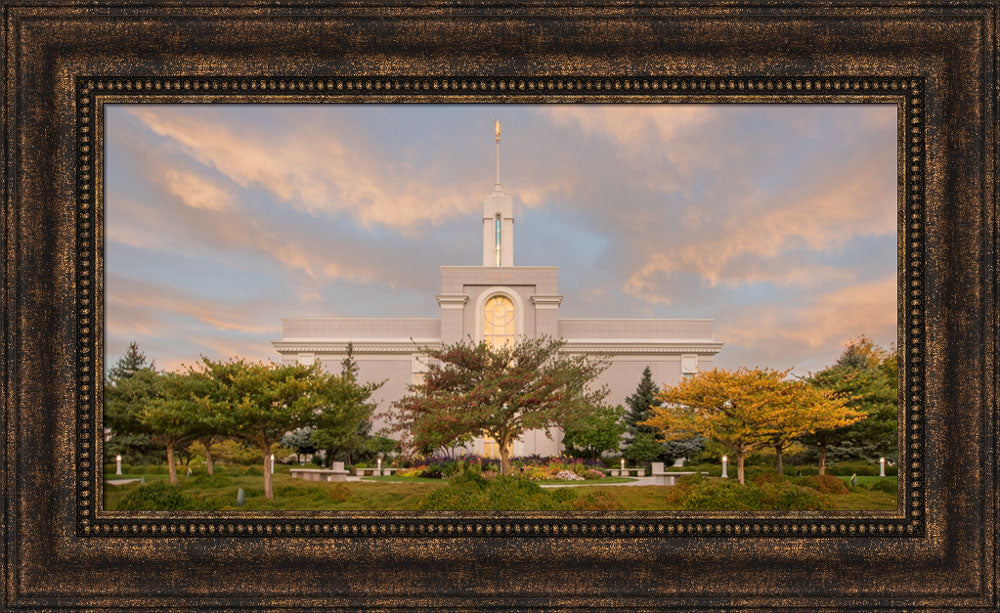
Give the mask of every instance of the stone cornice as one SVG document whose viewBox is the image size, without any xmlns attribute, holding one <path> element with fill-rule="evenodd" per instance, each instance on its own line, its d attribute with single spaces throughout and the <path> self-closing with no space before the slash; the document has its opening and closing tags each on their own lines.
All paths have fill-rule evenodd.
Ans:
<svg viewBox="0 0 1000 613">
<path fill-rule="evenodd" d="M 426 347 L 440 347 L 441 343 L 439 339 L 416 339 L 412 340 L 393 339 L 382 341 L 351 341 L 353 354 L 416 354 Z M 303 353 L 330 354 L 339 354 L 346 353 L 349 340 L 301 340 L 283 341 L 272 341 L 272 345 L 279 354 L 283 355 Z"/>
<path fill-rule="evenodd" d="M 623 354 L 660 354 L 679 355 L 683 354 L 716 355 L 724 344 L 716 341 L 696 342 L 634 342 L 596 342 L 588 341 L 582 342 L 568 339 L 565 346 L 559 351 L 563 353 L 600 353 Z"/>
<path fill-rule="evenodd" d="M 469 296 L 460 294 L 458 295 L 437 295 L 436 298 L 439 304 L 442 309 L 464 309 L 465 304 L 469 301 Z"/>
<path fill-rule="evenodd" d="M 537 309 L 557 309 L 563 300 L 563 295 L 553 295 L 537 294 L 530 296 L 530 299 Z"/>
</svg>

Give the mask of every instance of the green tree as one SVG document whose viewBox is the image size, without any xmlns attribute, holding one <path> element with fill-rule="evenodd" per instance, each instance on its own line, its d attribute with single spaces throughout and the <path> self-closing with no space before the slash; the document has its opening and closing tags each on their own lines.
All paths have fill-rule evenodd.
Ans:
<svg viewBox="0 0 1000 613">
<path fill-rule="evenodd" d="M 317 448 L 326 450 L 328 460 L 337 455 L 342 455 L 348 463 L 353 453 L 362 448 L 370 430 L 370 420 L 376 406 L 370 399 L 372 393 L 380 387 L 382 383 L 359 384 L 348 369 L 340 374 L 319 374 L 317 390 L 321 403 L 313 419 L 314 428 L 309 438 Z"/>
<path fill-rule="evenodd" d="M 564 424 L 564 433 L 563 444 L 572 455 L 589 457 L 596 459 L 605 451 L 617 450 L 626 429 L 625 416 L 625 410 L 619 406 L 598 406 L 576 421 Z"/>
<path fill-rule="evenodd" d="M 649 432 L 639 432 L 630 439 L 628 444 L 623 451 L 623 455 L 629 460 L 637 464 L 643 464 L 655 460 L 660 457 L 664 450 L 664 444 L 657 439 L 657 435 Z"/>
<path fill-rule="evenodd" d="M 105 455 L 110 457 L 119 454 L 136 457 L 147 454 L 151 447 L 151 434 L 140 418 L 141 412 L 147 403 L 158 396 L 158 374 L 153 363 L 147 359 L 136 343 L 132 341 L 126 351 L 108 371 L 105 382 L 104 393 L 104 427 L 110 430 L 110 438 L 105 445 Z"/>
<path fill-rule="evenodd" d="M 653 408 L 661 406 L 661 402 L 657 399 L 658 387 L 653 380 L 650 367 L 646 366 L 642 373 L 640 381 L 634 393 L 626 398 L 626 403 L 629 408 L 626 420 L 627 430 L 633 438 L 640 433 L 656 434 L 656 428 L 644 424 L 652 415 Z"/>
<path fill-rule="evenodd" d="M 158 379 L 159 395 L 149 400 L 140 412 L 140 421 L 153 435 L 153 439 L 165 445 L 170 483 L 177 484 L 175 453 L 180 445 L 197 438 L 213 420 L 215 416 L 206 410 L 207 379 L 195 373 L 162 373 Z"/>
<path fill-rule="evenodd" d="M 314 421 L 315 425 L 311 435 L 311 441 L 316 448 L 325 450 L 327 462 L 336 457 L 343 457 L 346 462 L 351 463 L 353 456 L 364 448 L 366 441 L 370 438 L 371 418 L 376 408 L 376 403 L 371 400 L 372 394 L 380 388 L 385 382 L 363 384 L 359 382 L 359 368 L 353 356 L 353 344 L 348 342 L 346 355 L 341 364 L 341 371 L 339 375 L 320 374 L 320 392 L 324 398 L 324 402 Z"/>
<path fill-rule="evenodd" d="M 884 349 L 864 335 L 849 343 L 833 365 L 809 376 L 807 380 L 817 387 L 831 392 L 837 397 L 846 399 L 847 405 L 865 415 L 865 419 L 844 427 L 818 430 L 814 433 L 802 438 L 802 442 L 815 447 L 819 454 L 819 473 L 825 474 L 828 450 L 839 446 L 851 450 L 844 458 L 874 460 L 881 456 L 895 458 L 897 454 L 898 411 L 897 394 L 898 356 L 895 349 Z"/>
<path fill-rule="evenodd" d="M 607 389 L 588 390 L 588 386 L 607 366 L 607 362 L 580 354 L 559 355 L 564 342 L 542 337 L 499 346 L 491 346 L 484 342 L 475 345 L 465 341 L 435 349 L 422 350 L 431 360 L 422 382 L 409 386 L 410 394 L 393 404 L 398 410 L 393 430 L 403 434 L 403 442 L 411 449 L 436 449 L 449 446 L 470 436 L 489 436 L 496 442 L 500 450 L 502 474 L 510 474 L 510 450 L 514 441 L 529 429 L 543 429 L 551 438 L 551 428 L 578 420 L 588 411 L 600 405 L 607 393 Z"/>
<path fill-rule="evenodd" d="M 256 363 L 234 358 L 224 362 L 203 358 L 204 370 L 213 383 L 209 399 L 211 410 L 219 414 L 232 434 L 257 448 L 263 464 L 265 498 L 273 500 L 272 482 L 269 461 L 271 445 L 277 442 L 288 432 L 310 424 L 324 404 L 322 381 L 318 381 L 319 365 L 279 365 L 272 363 Z"/>
<path fill-rule="evenodd" d="M 312 454 L 316 452 L 316 448 L 311 438 L 312 430 L 312 426 L 306 426 L 294 430 L 285 434 L 280 441 L 281 445 L 295 450 L 297 461 L 301 462 L 301 456 L 305 454 Z"/>
</svg>

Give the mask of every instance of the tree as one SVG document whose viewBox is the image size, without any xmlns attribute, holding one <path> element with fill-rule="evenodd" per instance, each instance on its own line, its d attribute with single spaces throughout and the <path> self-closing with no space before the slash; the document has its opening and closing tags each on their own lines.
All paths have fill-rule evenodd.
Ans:
<svg viewBox="0 0 1000 613">
<path fill-rule="evenodd" d="M 301 456 L 305 454 L 312 454 L 316 452 L 316 448 L 311 438 L 313 427 L 308 426 L 299 428 L 285 434 L 280 441 L 281 445 L 295 450 L 297 461 L 301 462 Z"/>
<path fill-rule="evenodd" d="M 265 498 L 273 500 L 272 482 L 269 461 L 271 445 L 277 442 L 288 432 L 311 423 L 325 401 L 318 378 L 319 365 L 279 365 L 272 363 L 255 363 L 233 358 L 225 362 L 203 358 L 204 370 L 213 383 L 209 399 L 213 411 L 221 414 L 232 434 L 255 446 L 261 455 L 263 465 Z"/>
<path fill-rule="evenodd" d="M 623 455 L 632 462 L 639 464 L 643 464 L 655 460 L 660 457 L 664 449 L 664 444 L 658 440 L 656 434 L 648 432 L 639 432 L 630 439 L 629 443 L 623 451 Z"/>
<path fill-rule="evenodd" d="M 653 409 L 653 416 L 644 424 L 657 428 L 666 440 L 675 440 L 702 436 L 719 444 L 737 458 L 737 474 L 739 483 L 744 483 L 744 460 L 750 452 L 766 444 L 769 440 L 768 429 L 775 389 L 783 378 L 785 373 L 768 369 L 753 369 L 741 368 L 734 372 L 718 369 L 698 373 L 690 378 L 682 379 L 676 386 L 664 388 L 657 396 L 664 406 Z"/>
<path fill-rule="evenodd" d="M 848 406 L 846 398 L 838 398 L 828 391 L 816 387 L 805 381 L 792 381 L 785 379 L 773 388 L 774 400 L 771 406 L 770 433 L 770 443 L 776 453 L 776 470 L 778 475 L 783 475 L 783 465 L 782 458 L 784 449 L 795 440 L 820 430 L 831 430 L 848 426 L 865 418 L 864 414 Z"/>
<path fill-rule="evenodd" d="M 148 361 L 144 353 L 140 351 L 137 343 L 131 342 L 126 351 L 108 371 L 105 383 L 104 396 L 104 426 L 110 430 L 111 437 L 105 446 L 105 453 L 139 456 L 149 449 L 152 435 L 139 418 L 143 409 L 149 401 L 158 396 L 158 374 L 153 363 Z"/>
<path fill-rule="evenodd" d="M 313 418 L 314 426 L 310 438 L 315 447 L 326 450 L 328 459 L 332 459 L 335 453 L 341 452 L 347 462 L 350 462 L 352 453 L 361 448 L 367 438 L 370 427 L 370 420 L 376 405 L 369 400 L 372 393 L 383 384 L 360 384 L 346 371 L 341 374 L 319 374 L 317 390 L 321 403 Z"/>
<path fill-rule="evenodd" d="M 656 396 L 659 389 L 653 380 L 650 367 L 646 366 L 642 373 L 640 381 L 634 393 L 626 398 L 626 403 L 629 408 L 626 420 L 628 433 L 633 437 L 640 433 L 656 434 L 656 428 L 644 424 L 652 415 L 652 407 L 659 407 L 661 403 Z"/>
<path fill-rule="evenodd" d="M 626 428 L 625 417 L 625 410 L 619 406 L 598 406 L 581 418 L 564 426 L 564 433 L 563 444 L 572 455 L 583 455 L 595 459 L 599 457 L 604 451 L 617 450 Z"/>
<path fill-rule="evenodd" d="M 408 386 L 411 393 L 393 404 L 398 411 L 393 431 L 402 432 L 405 444 L 412 449 L 436 449 L 453 445 L 464 437 L 487 436 L 495 440 L 500 450 L 502 474 L 509 474 L 510 449 L 514 440 L 530 429 L 542 429 L 551 437 L 551 428 L 574 422 L 599 405 L 607 393 L 607 389 L 587 390 L 588 386 L 607 366 L 607 362 L 582 355 L 559 355 L 564 342 L 543 337 L 493 347 L 482 341 L 477 345 L 464 341 L 437 349 L 422 350 L 431 359 L 422 382 Z"/>
<path fill-rule="evenodd" d="M 140 422 L 154 434 L 153 438 L 165 444 L 170 484 L 177 484 L 175 452 L 179 446 L 198 437 L 213 416 L 206 411 L 206 386 L 207 380 L 196 373 L 164 373 L 159 376 L 159 386 L 160 392 L 156 398 L 151 399 L 141 411 Z"/>
<path fill-rule="evenodd" d="M 361 384 L 358 380 L 359 369 L 353 357 L 353 345 L 348 343 L 346 356 L 341 363 L 341 371 L 339 375 L 319 374 L 320 387 L 318 391 L 325 398 L 322 406 L 314 419 L 315 427 L 312 431 L 311 440 L 315 447 L 326 450 L 326 458 L 331 461 L 335 455 L 341 455 L 349 464 L 352 460 L 352 456 L 363 448 L 366 440 L 370 439 L 371 419 L 377 404 L 371 401 L 372 394 L 382 386 L 385 382 Z"/>
<path fill-rule="evenodd" d="M 865 415 L 865 419 L 843 427 L 820 429 L 811 435 L 803 438 L 804 443 L 817 447 L 819 454 L 819 473 L 825 474 L 828 449 L 838 445 L 847 445 L 853 451 L 852 456 L 872 460 L 880 456 L 894 457 L 897 452 L 898 419 L 897 414 L 897 385 L 898 363 L 895 349 L 886 350 L 878 346 L 864 335 L 849 343 L 834 365 L 809 376 L 807 380 L 815 386 L 846 400 L 847 405 Z"/>
</svg>

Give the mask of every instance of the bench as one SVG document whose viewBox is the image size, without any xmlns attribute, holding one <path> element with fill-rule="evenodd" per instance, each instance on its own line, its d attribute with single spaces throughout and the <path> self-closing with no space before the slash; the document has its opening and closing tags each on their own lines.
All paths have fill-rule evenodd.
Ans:
<svg viewBox="0 0 1000 613">
<path fill-rule="evenodd" d="M 344 467 L 344 462 L 333 462 L 333 469 L 300 469 L 296 468 L 290 469 L 290 475 L 294 478 L 301 478 L 306 480 L 315 481 L 341 482 L 347 480 L 348 471 Z"/>
<path fill-rule="evenodd" d="M 637 477 L 644 477 L 646 472 L 644 468 L 613 468 L 610 472 L 611 476 L 624 476 L 626 477 L 631 475 L 631 473 L 635 473 Z"/>
<path fill-rule="evenodd" d="M 355 468 L 355 476 L 362 476 L 368 475 L 372 476 L 390 476 L 399 469 L 395 468 L 388 468 L 366 467 Z"/>
</svg>

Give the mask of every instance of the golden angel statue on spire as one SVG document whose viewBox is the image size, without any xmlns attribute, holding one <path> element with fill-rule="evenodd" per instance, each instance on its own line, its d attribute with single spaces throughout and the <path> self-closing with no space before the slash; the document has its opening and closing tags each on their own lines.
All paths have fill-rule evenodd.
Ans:
<svg viewBox="0 0 1000 613">
<path fill-rule="evenodd" d="M 494 120 L 495 128 L 496 142 L 500 142 L 501 127 L 500 124 L 499 120 L 495 119 Z"/>
</svg>

